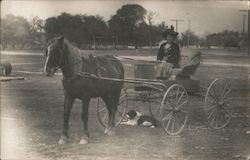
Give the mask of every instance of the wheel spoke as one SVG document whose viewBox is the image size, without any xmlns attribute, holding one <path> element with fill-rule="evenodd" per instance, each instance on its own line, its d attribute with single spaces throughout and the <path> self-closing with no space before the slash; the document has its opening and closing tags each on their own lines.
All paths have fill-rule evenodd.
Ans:
<svg viewBox="0 0 250 160">
<path fill-rule="evenodd" d="M 214 86 L 212 86 L 212 89 L 215 97 L 213 98 L 217 101 L 218 101 L 218 97 L 216 92 L 214 88 Z"/>
<path fill-rule="evenodd" d="M 175 121 L 175 117 L 171 118 L 173 119 L 172 122 L 171 133 L 174 133 L 174 129 L 175 125 L 174 127 Z"/>
<path fill-rule="evenodd" d="M 210 103 L 215 104 L 216 104 L 216 102 L 212 100 L 208 97 L 207 98 L 207 99 Z"/>
<path fill-rule="evenodd" d="M 219 111 L 216 112 L 215 123 L 215 127 L 218 127 L 218 123 L 220 120 L 220 116 Z"/>
<path fill-rule="evenodd" d="M 210 119 L 212 115 L 216 110 L 216 108 L 214 108 L 210 113 L 208 117 L 208 119 Z"/>
<path fill-rule="evenodd" d="M 181 123 L 184 124 L 184 123 L 181 118 L 179 114 L 180 113 L 176 113 L 177 116 Z"/>
<path fill-rule="evenodd" d="M 167 114 L 163 119 L 162 117 L 162 121 L 168 120 L 170 117 L 171 119 L 171 117 L 173 113 L 173 111 L 171 111 L 171 112 Z"/>
<path fill-rule="evenodd" d="M 216 107 L 217 105 L 215 103 L 214 105 L 210 105 L 212 106 L 210 107 L 205 108 L 206 111 L 208 111 Z"/>
<path fill-rule="evenodd" d="M 175 106 L 172 102 L 171 102 L 169 98 L 167 98 L 167 103 L 168 101 L 170 105 L 174 110 Z"/>
<path fill-rule="evenodd" d="M 178 98 L 179 92 L 179 87 L 177 87 L 176 98 L 175 98 L 177 102 Z"/>
<path fill-rule="evenodd" d="M 209 96 L 213 99 L 215 100 L 213 101 L 217 101 L 216 97 L 213 96 L 211 92 L 209 92 Z"/>
<path fill-rule="evenodd" d="M 119 105 L 120 105 L 125 102 L 126 102 L 126 99 L 122 100 L 120 100 L 118 104 Z"/>
<path fill-rule="evenodd" d="M 222 81 L 220 84 L 220 87 L 218 92 L 221 93 L 218 95 L 222 95 L 220 94 L 224 92 L 221 91 L 223 91 L 223 87 L 227 85 L 227 84 Z"/>
<path fill-rule="evenodd" d="M 225 91 L 228 85 L 226 84 L 223 89 L 222 92 L 222 97 L 223 95 L 223 94 Z"/>
<path fill-rule="evenodd" d="M 223 96 L 221 99 L 223 99 L 227 97 L 228 95 L 232 90 L 230 88 Z"/>
<path fill-rule="evenodd" d="M 173 118 L 169 119 L 167 124 L 166 129 L 168 130 L 170 122 L 172 119 Z"/>
<path fill-rule="evenodd" d="M 178 105 L 182 98 L 185 93 L 186 92 L 182 92 L 181 95 L 178 100 L 176 104 L 177 105 Z"/>
<path fill-rule="evenodd" d="M 101 112 L 106 110 L 106 108 L 104 107 L 99 110 L 97 111 Z"/>
<path fill-rule="evenodd" d="M 108 113 L 106 113 L 103 118 L 102 121 L 104 122 L 106 120 Z"/>
<path fill-rule="evenodd" d="M 226 89 L 227 85 L 226 83 L 221 82 L 220 85 L 221 83 L 219 90 L 218 94 L 219 92 L 218 96 L 219 94 L 219 97 L 220 99 L 223 94 L 225 89 Z"/>
<path fill-rule="evenodd" d="M 227 110 L 223 108 L 222 110 L 221 108 L 221 112 L 226 116 L 223 117 L 227 117 L 230 118 L 230 114 L 226 111 Z"/>
<path fill-rule="evenodd" d="M 189 101 L 187 100 L 186 100 L 181 104 L 179 105 L 175 108 L 179 109 L 185 104 Z"/>
<path fill-rule="evenodd" d="M 215 120 L 217 117 L 217 112 L 216 112 L 214 117 L 211 122 L 212 126 L 213 125 Z"/>
<path fill-rule="evenodd" d="M 233 97 L 229 97 L 229 98 L 223 100 L 223 102 L 225 102 L 229 101 L 233 99 Z"/>
</svg>

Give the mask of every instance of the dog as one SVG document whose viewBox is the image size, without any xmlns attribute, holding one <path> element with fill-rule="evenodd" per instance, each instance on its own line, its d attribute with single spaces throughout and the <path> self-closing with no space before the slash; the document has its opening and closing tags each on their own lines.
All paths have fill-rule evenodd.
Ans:
<svg viewBox="0 0 250 160">
<path fill-rule="evenodd" d="M 137 111 L 133 110 L 130 110 L 130 111 L 126 113 L 126 117 L 127 119 L 126 121 L 122 121 L 121 124 L 125 125 L 138 126 L 143 126 L 147 127 L 154 128 L 158 126 L 159 126 L 159 121 L 152 117 L 153 116 L 143 115 Z"/>
</svg>

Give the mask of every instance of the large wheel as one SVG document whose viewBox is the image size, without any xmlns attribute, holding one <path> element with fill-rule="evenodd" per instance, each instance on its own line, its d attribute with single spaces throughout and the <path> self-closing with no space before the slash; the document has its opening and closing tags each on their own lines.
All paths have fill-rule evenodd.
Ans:
<svg viewBox="0 0 250 160">
<path fill-rule="evenodd" d="M 126 113 L 127 105 L 127 94 L 126 89 L 122 89 L 121 92 L 119 102 L 117 108 L 117 110 L 115 118 L 115 124 L 116 126 L 120 124 L 120 123 L 123 119 Z M 108 111 L 104 102 L 101 98 L 98 98 L 97 101 L 97 113 L 98 119 L 102 126 L 106 128 L 106 127 L 108 123 Z"/>
<path fill-rule="evenodd" d="M 188 96 L 187 92 L 184 87 L 178 84 L 173 84 L 173 85 L 169 87 L 164 96 L 161 105 L 161 122 L 164 129 L 169 135 L 178 135 L 183 130 L 188 119 L 189 114 L 188 113 L 185 108 L 188 102 Z"/>
<path fill-rule="evenodd" d="M 229 110 L 229 105 L 232 100 L 232 90 L 228 82 L 222 79 L 215 79 L 210 85 L 207 90 L 205 98 L 205 103 L 204 107 L 206 116 L 209 123 L 212 128 L 216 129 L 220 129 L 225 127 L 230 121 L 231 115 L 230 117 Z"/>
<path fill-rule="evenodd" d="M 131 87 L 128 92 L 128 110 L 135 110 L 139 112 L 143 115 L 150 115 L 156 119 L 160 119 L 160 109 L 162 98 L 165 92 L 166 91 L 162 88 L 158 86 L 154 85 L 142 84 L 138 84 L 140 85 L 132 86 Z"/>
</svg>

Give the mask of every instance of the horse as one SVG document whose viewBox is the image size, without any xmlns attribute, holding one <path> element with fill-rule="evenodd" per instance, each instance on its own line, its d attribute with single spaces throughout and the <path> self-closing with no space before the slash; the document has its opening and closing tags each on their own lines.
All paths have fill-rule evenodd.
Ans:
<svg viewBox="0 0 250 160">
<path fill-rule="evenodd" d="M 81 52 L 81 50 L 72 44 L 67 39 L 62 36 L 51 39 L 48 43 L 46 54 L 47 58 L 45 63 L 44 70 L 48 77 L 52 77 L 58 69 L 61 69 L 63 76 L 62 82 L 64 90 L 64 112 L 63 116 L 64 122 L 62 134 L 59 139 L 58 144 L 66 144 L 68 139 L 69 118 L 72 107 L 75 99 L 80 99 L 82 103 L 82 109 L 81 118 L 83 122 L 84 129 L 79 144 L 87 144 L 89 141 L 88 120 L 89 104 L 91 98 L 101 97 L 105 103 L 106 107 L 108 111 L 108 124 L 105 129 L 104 133 L 108 135 L 113 135 L 114 131 L 113 129 L 115 125 L 115 114 L 116 112 L 121 90 L 123 86 L 124 73 L 124 69 L 122 63 L 112 55 L 95 56 Z M 121 79 L 121 81 L 106 80 L 99 78 L 97 78 L 102 76 L 110 78 Z"/>
</svg>

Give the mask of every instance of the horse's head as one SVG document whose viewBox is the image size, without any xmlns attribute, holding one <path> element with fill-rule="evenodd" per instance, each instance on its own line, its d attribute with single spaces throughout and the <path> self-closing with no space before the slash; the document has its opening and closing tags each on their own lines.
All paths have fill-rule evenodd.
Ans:
<svg viewBox="0 0 250 160">
<path fill-rule="evenodd" d="M 56 72 L 58 68 L 62 67 L 62 66 L 64 62 L 64 55 L 63 51 L 64 45 L 64 37 L 58 37 L 49 41 L 48 46 L 46 50 L 46 55 L 47 57 L 44 68 L 44 72 L 48 73 L 47 74 L 47 76 L 53 76 L 55 72 Z"/>
</svg>

